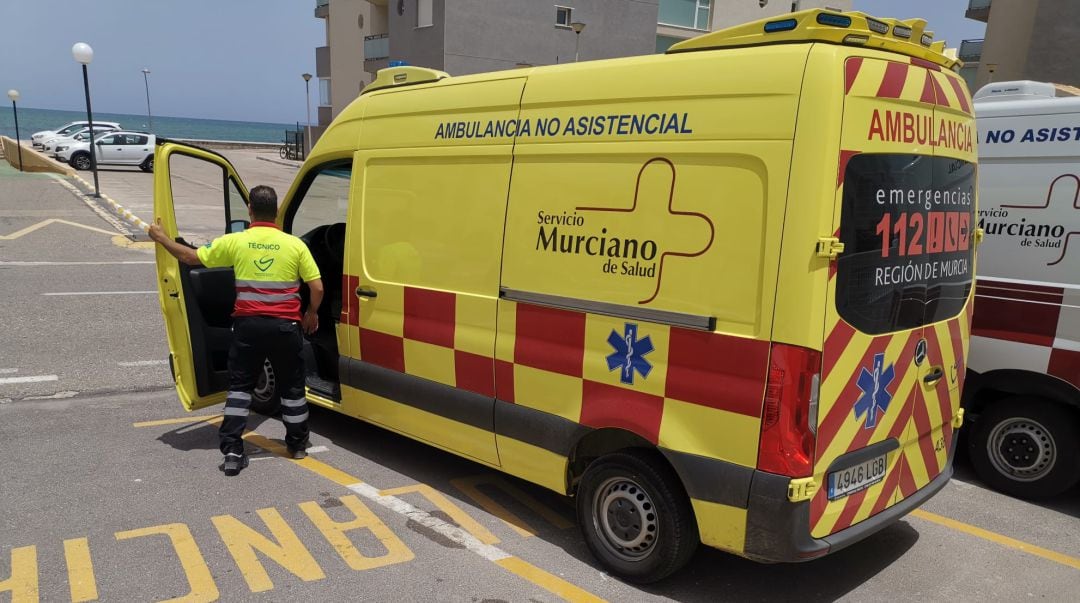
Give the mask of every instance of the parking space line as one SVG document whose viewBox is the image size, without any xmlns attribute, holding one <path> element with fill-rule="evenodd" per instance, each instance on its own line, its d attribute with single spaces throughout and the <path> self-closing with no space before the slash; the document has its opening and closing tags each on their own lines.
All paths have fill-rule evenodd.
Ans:
<svg viewBox="0 0 1080 603">
<path fill-rule="evenodd" d="M 118 265 L 151 265 L 157 263 L 154 261 L 136 261 L 132 260 L 130 261 L 0 261 L 0 266 L 25 267 L 67 266 L 95 266 Z"/>
<path fill-rule="evenodd" d="M 221 419 L 222 415 L 212 415 L 194 416 L 166 419 L 136 422 L 131 425 L 136 428 L 149 427 L 189 423 L 194 424 L 208 422 Z"/>
<path fill-rule="evenodd" d="M 97 585 L 87 537 L 64 540 L 63 546 L 69 577 L 69 587 L 72 603 L 78 603 L 97 600 L 99 597 Z"/>
<path fill-rule="evenodd" d="M 141 295 L 146 294 L 157 294 L 158 290 L 146 290 L 140 291 L 135 290 L 131 291 L 97 291 L 75 292 L 56 292 L 42 293 L 41 296 L 80 296 L 103 295 L 126 295 L 137 294 Z"/>
<path fill-rule="evenodd" d="M 480 485 L 487 485 L 502 491 L 518 501 L 559 529 L 569 529 L 575 525 L 558 513 L 509 483 L 500 476 L 493 474 L 484 474 L 471 477 L 453 479 L 449 482 L 491 514 L 499 518 L 522 537 L 531 537 L 536 535 L 536 530 L 514 513 L 479 490 Z"/>
<path fill-rule="evenodd" d="M 137 361 L 117 362 L 118 366 L 125 367 L 136 367 L 151 366 L 164 365 L 168 364 L 168 360 L 140 360 L 142 361 Z"/>
<path fill-rule="evenodd" d="M 17 373 L 19 369 L 15 368 L 0 368 L 0 374 L 12 374 Z"/>
<path fill-rule="evenodd" d="M 943 516 L 919 509 L 910 512 L 912 516 L 934 523 L 1012 548 L 1076 569 L 1080 569 L 1080 558 L 1073 557 L 1018 540 Z"/>
<path fill-rule="evenodd" d="M 446 537 L 506 570 L 556 595 L 572 601 L 583 601 L 598 602 L 604 600 L 589 592 L 504 551 L 494 546 L 485 544 L 462 528 L 448 523 L 398 498 L 381 494 L 379 490 L 348 474 L 310 456 L 299 460 L 290 459 L 284 446 L 257 433 L 249 432 L 244 435 L 245 440 L 345 487 L 371 501 L 397 513 Z"/>
<path fill-rule="evenodd" d="M 58 375 L 39 375 L 37 376 L 3 377 L 0 377 L 0 385 L 9 384 L 28 383 L 43 382 L 58 381 Z"/>
</svg>

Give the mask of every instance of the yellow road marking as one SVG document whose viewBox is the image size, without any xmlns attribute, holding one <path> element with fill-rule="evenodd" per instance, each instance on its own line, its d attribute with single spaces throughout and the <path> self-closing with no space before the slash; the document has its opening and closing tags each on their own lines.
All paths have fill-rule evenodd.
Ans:
<svg viewBox="0 0 1080 603">
<path fill-rule="evenodd" d="M 14 240 L 40 229 L 44 228 L 52 224 L 63 224 L 111 236 L 115 235 L 116 231 L 110 231 L 65 220 L 52 218 L 42 221 L 7 235 L 0 235 L 0 240 Z"/>
<path fill-rule="evenodd" d="M 177 418 L 146 421 L 133 423 L 132 426 L 137 428 L 179 424 L 209 422 L 222 419 L 222 415 L 205 415 L 203 416 L 193 416 Z"/>
<path fill-rule="evenodd" d="M 39 599 L 39 572 L 36 546 L 26 546 L 12 549 L 10 555 L 11 576 L 0 582 L 0 593 L 11 592 L 11 603 L 36 603 Z"/>
<path fill-rule="evenodd" d="M 162 603 L 182 603 L 210 602 L 218 600 L 221 596 L 204 558 L 187 525 L 180 523 L 174 523 L 126 531 L 116 532 L 114 536 L 118 540 L 122 540 L 155 535 L 164 535 L 168 537 L 179 559 L 190 588 L 186 595 Z"/>
<path fill-rule="evenodd" d="M 491 474 L 484 474 L 472 477 L 453 479 L 450 483 L 460 490 L 491 514 L 499 518 L 515 531 L 524 537 L 535 536 L 536 532 L 532 527 L 515 514 L 479 490 L 481 484 L 489 485 L 503 491 L 529 508 L 559 529 L 565 529 L 573 527 L 572 523 L 556 512 L 539 502 L 534 498 L 515 487 L 499 476 Z"/>
<path fill-rule="evenodd" d="M 327 576 L 293 530 L 287 524 L 275 508 L 264 508 L 256 511 L 274 538 L 269 538 L 230 515 L 215 516 L 210 519 L 240 570 L 251 592 L 262 592 L 273 589 L 274 585 L 256 553 L 261 553 L 289 572 L 307 582 L 321 580 Z"/>
<path fill-rule="evenodd" d="M 87 538 L 66 539 L 63 544 L 68 571 L 71 600 L 75 603 L 98 600 L 99 596 Z"/>
<path fill-rule="evenodd" d="M 510 556 L 493 561 L 494 563 L 516 575 L 552 593 L 571 601 L 604 601 L 594 595 L 517 557 Z M 348 487 L 363 483 L 363 481 L 339 470 L 323 462 L 309 456 L 301 460 L 289 459 L 293 463 L 305 468 L 340 485 Z M 288 458 L 286 447 L 257 433 L 249 432 L 244 435 L 244 439 L 263 449 L 281 456 Z"/>
<path fill-rule="evenodd" d="M 151 241 L 139 242 L 134 241 L 123 235 L 114 235 L 111 240 L 114 245 L 122 248 L 133 249 L 154 249 L 155 243 Z"/>
<path fill-rule="evenodd" d="M 501 541 L 497 537 L 470 516 L 441 493 L 426 484 L 416 484 L 407 486 L 379 491 L 382 496 L 397 496 L 403 494 L 416 493 L 421 495 L 450 517 L 456 524 L 485 544 L 495 544 Z"/>
<path fill-rule="evenodd" d="M 341 522 L 333 520 L 316 502 L 301 503 L 299 507 L 320 531 L 350 568 L 356 571 L 364 571 L 389 565 L 411 561 L 415 556 L 405 543 L 401 540 L 355 495 L 347 495 L 338 498 L 346 509 L 353 513 L 354 520 Z M 366 530 L 380 542 L 385 551 L 380 556 L 369 556 L 361 553 L 345 533 L 353 530 Z"/>
<path fill-rule="evenodd" d="M 928 521 L 990 541 L 1034 555 L 1076 569 L 1080 569 L 1080 558 L 1073 557 L 1037 546 L 939 515 L 918 509 L 911 512 L 912 516 Z"/>
<path fill-rule="evenodd" d="M 580 602 L 600 602 L 604 600 L 574 585 L 528 563 L 516 557 L 508 557 L 494 562 L 514 574 L 542 587 L 551 592 L 569 601 Z"/>
</svg>

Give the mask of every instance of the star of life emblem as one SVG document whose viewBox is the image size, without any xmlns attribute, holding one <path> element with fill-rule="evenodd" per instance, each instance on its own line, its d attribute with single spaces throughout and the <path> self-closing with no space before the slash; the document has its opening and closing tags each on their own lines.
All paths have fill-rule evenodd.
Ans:
<svg viewBox="0 0 1080 603">
<path fill-rule="evenodd" d="M 613 329 L 608 337 L 607 342 L 615 351 L 606 357 L 609 371 L 620 370 L 620 382 L 633 386 L 635 373 L 640 374 L 642 378 L 647 378 L 652 369 L 652 364 L 644 357 L 655 349 L 649 335 L 640 340 L 637 339 L 638 325 L 626 322 L 624 332 L 621 336 Z"/>
<path fill-rule="evenodd" d="M 857 420 L 865 416 L 865 429 L 872 429 L 876 427 L 880 411 L 883 415 L 887 410 L 894 395 L 887 390 L 895 378 L 894 363 L 883 369 L 884 361 L 884 353 L 877 353 L 873 359 L 872 372 L 865 367 L 862 368 L 856 384 L 862 392 L 860 396 L 855 403 L 853 409 Z"/>
</svg>

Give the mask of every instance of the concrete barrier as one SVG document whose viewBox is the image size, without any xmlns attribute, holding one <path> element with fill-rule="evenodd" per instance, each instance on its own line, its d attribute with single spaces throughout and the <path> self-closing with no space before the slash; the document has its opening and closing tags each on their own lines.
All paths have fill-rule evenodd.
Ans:
<svg viewBox="0 0 1080 603">
<path fill-rule="evenodd" d="M 70 176 L 74 175 L 75 170 L 69 166 L 56 161 L 33 149 L 27 145 L 22 145 L 21 157 L 24 163 L 23 170 L 29 172 L 40 172 L 55 173 Z M 0 144 L 3 148 L 5 158 L 14 168 L 19 168 L 19 147 L 15 140 L 5 136 L 0 136 Z"/>
<path fill-rule="evenodd" d="M 281 147 L 283 143 L 271 143 L 240 141 L 230 141 L 195 139 L 189 139 L 171 138 L 169 139 L 180 143 L 198 146 L 222 149 L 254 149 L 259 150 L 264 149 L 277 150 Z"/>
</svg>

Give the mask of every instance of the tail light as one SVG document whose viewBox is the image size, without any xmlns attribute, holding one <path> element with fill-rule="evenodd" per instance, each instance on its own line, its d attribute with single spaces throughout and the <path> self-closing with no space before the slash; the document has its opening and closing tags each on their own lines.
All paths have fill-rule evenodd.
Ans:
<svg viewBox="0 0 1080 603">
<path fill-rule="evenodd" d="M 820 352 L 795 346 L 774 343 L 771 348 L 768 378 L 766 383 L 758 462 L 759 470 L 795 478 L 812 476 L 816 441 L 817 408 L 821 361 Z"/>
</svg>

